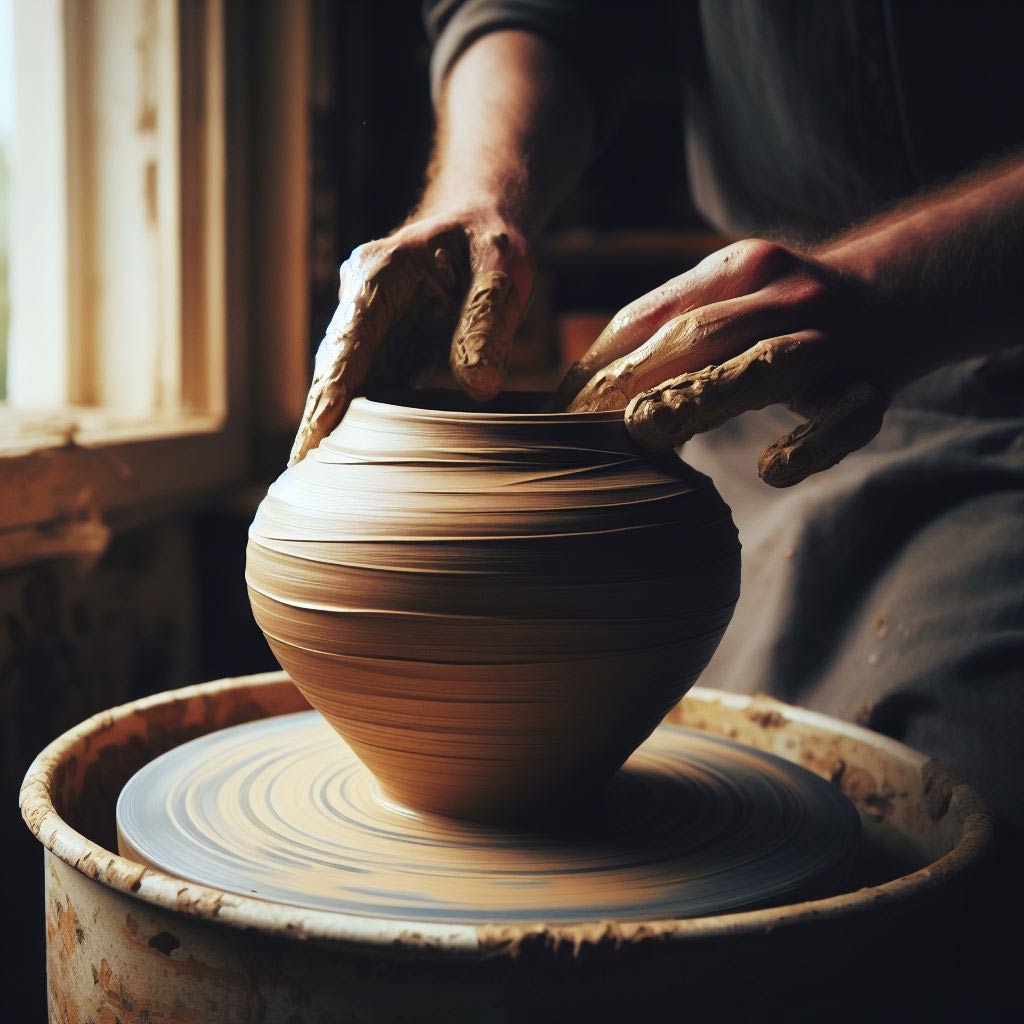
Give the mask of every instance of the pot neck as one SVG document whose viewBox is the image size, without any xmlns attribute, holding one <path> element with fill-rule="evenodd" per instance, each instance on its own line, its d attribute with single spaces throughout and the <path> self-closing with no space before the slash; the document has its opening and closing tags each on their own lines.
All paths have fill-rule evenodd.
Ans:
<svg viewBox="0 0 1024 1024">
<path fill-rule="evenodd" d="M 390 461 L 403 456 L 415 460 L 441 456 L 482 460 L 552 462 L 574 465 L 605 462 L 608 456 L 618 460 L 644 457 L 627 433 L 621 411 L 576 414 L 537 412 L 473 411 L 424 408 L 359 398 L 352 402 L 342 421 L 325 443 L 330 450 L 343 451 L 356 458 L 387 457 Z"/>
</svg>

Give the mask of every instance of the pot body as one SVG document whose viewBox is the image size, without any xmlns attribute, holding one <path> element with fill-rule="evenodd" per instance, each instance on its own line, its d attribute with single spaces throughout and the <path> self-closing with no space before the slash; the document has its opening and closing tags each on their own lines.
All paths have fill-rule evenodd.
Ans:
<svg viewBox="0 0 1024 1024">
<path fill-rule="evenodd" d="M 350 744 L 392 798 L 414 808 L 485 820 L 514 819 L 597 790 L 647 736 L 708 663 L 732 615 L 739 589 L 739 545 L 730 513 L 708 479 L 674 458 L 654 464 L 633 447 L 619 413 L 577 415 L 459 412 L 412 408 L 358 399 L 330 438 L 273 484 L 250 529 L 246 577 L 254 614 L 280 662 L 309 701 Z"/>
</svg>

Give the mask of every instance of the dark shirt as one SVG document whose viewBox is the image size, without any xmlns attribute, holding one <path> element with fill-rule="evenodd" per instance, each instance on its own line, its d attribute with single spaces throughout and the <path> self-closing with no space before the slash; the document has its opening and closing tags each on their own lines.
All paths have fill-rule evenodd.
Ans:
<svg viewBox="0 0 1024 1024">
<path fill-rule="evenodd" d="M 956 176 L 1024 144 L 1024 5 L 988 0 L 955 3 L 900 0 L 705 0 L 679 6 L 690 15 L 679 25 L 684 52 L 689 172 L 695 203 L 710 222 L 729 235 L 780 234 L 797 239 L 811 239 L 841 229 L 910 194 Z M 588 84 L 603 125 L 612 124 L 623 77 L 642 58 L 649 5 L 581 0 L 427 0 L 426 23 L 435 43 L 431 72 L 435 97 L 448 67 L 471 42 L 490 31 L 514 27 L 541 34 L 558 46 Z"/>
</svg>

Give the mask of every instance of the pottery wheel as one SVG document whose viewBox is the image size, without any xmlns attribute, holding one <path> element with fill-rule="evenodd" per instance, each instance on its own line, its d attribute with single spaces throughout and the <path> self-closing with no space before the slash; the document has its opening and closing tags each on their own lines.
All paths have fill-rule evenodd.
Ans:
<svg viewBox="0 0 1024 1024">
<path fill-rule="evenodd" d="M 671 725 L 661 725 L 610 783 L 601 803 L 576 820 L 533 830 L 498 829 L 410 811 L 389 801 L 350 749 L 315 711 L 250 722 L 203 736 L 170 751 L 143 767 L 124 787 L 116 809 L 121 854 L 175 876 L 239 894 L 300 907 L 379 918 L 445 923 L 626 921 L 702 916 L 822 895 L 840 888 L 858 842 L 859 819 L 852 805 L 834 786 L 796 765 L 740 744 Z"/>
</svg>

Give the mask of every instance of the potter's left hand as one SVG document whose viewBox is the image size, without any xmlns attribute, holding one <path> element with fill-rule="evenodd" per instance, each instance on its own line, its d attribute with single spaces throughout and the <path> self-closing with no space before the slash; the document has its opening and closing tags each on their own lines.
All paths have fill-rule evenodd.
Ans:
<svg viewBox="0 0 1024 1024">
<path fill-rule="evenodd" d="M 830 466 L 869 441 L 878 432 L 889 397 L 898 388 L 946 363 L 1021 343 L 1019 283 L 1024 277 L 1024 152 L 894 209 L 807 255 L 758 238 L 734 243 L 622 310 L 565 379 L 563 397 L 574 411 L 626 408 L 626 424 L 637 441 L 649 447 L 674 447 L 744 411 L 782 402 L 809 419 L 765 449 L 759 461 L 760 476 L 769 484 L 786 487 Z"/>
<path fill-rule="evenodd" d="M 587 353 L 569 372 L 562 388 L 571 412 L 626 408 L 626 425 L 637 442 L 652 448 L 670 448 L 743 412 L 783 402 L 809 419 L 765 449 L 759 461 L 759 474 L 769 485 L 787 486 L 829 467 L 878 433 L 891 386 L 884 351 L 886 341 L 876 323 L 871 331 L 856 331 L 856 323 L 870 303 L 862 283 L 818 260 L 765 240 L 748 239 L 714 253 L 691 270 L 636 300 L 617 314 Z"/>
</svg>

